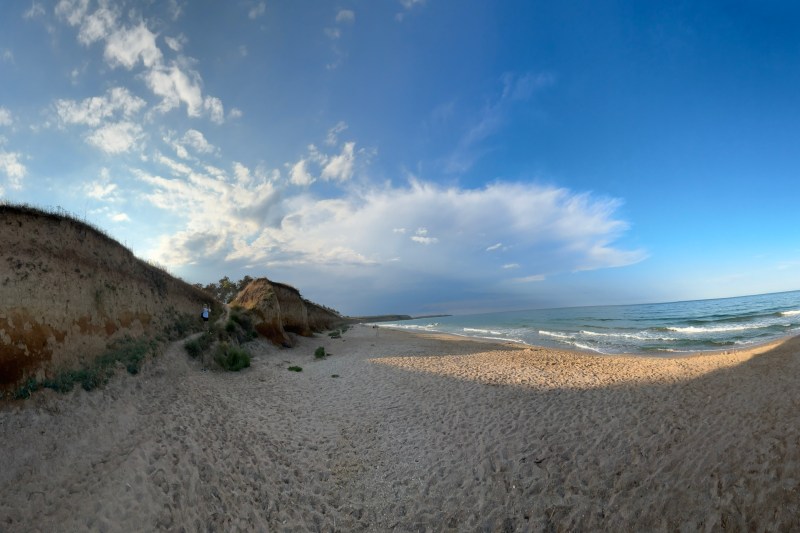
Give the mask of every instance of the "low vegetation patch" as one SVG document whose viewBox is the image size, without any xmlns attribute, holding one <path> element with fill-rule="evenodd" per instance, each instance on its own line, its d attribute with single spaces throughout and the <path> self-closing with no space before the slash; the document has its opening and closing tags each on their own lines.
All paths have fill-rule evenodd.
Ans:
<svg viewBox="0 0 800 533">
<path fill-rule="evenodd" d="M 320 359 L 324 358 L 326 355 L 325 348 L 321 346 L 315 350 L 314 354 L 315 358 Z"/>
<path fill-rule="evenodd" d="M 287 370 L 295 372 L 300 372 L 303 370 L 302 367 L 296 366 L 291 366 L 287 368 L 289 369 Z"/>
<path fill-rule="evenodd" d="M 214 334 L 209 331 L 205 332 L 197 338 L 186 342 L 183 346 L 191 357 L 196 358 L 209 349 L 214 340 Z"/>
<path fill-rule="evenodd" d="M 221 342 L 217 347 L 214 359 L 223 369 L 230 371 L 237 371 L 250 366 L 250 355 L 244 350 L 236 346 L 232 346 L 227 343 Z"/>
<path fill-rule="evenodd" d="M 125 367 L 128 372 L 133 375 L 138 373 L 147 355 L 157 353 L 158 343 L 149 339 L 134 339 L 127 337 L 110 345 L 107 352 L 93 361 L 88 367 L 60 372 L 53 377 L 38 382 L 34 377 L 29 379 L 12 395 L 16 399 L 28 398 L 36 390 L 47 388 L 64 393 L 72 390 L 75 384 L 79 383 L 84 390 L 90 391 L 106 383 L 113 373 L 118 363 Z"/>
<path fill-rule="evenodd" d="M 332 374 L 331 377 L 334 378 L 338 378 L 341 377 L 337 374 Z"/>
</svg>

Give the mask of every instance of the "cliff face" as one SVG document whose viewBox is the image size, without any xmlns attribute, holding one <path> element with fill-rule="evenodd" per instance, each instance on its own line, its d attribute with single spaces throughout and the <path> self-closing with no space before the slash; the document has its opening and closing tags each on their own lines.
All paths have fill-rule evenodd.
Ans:
<svg viewBox="0 0 800 533">
<path fill-rule="evenodd" d="M 275 344 L 285 346 L 291 346 L 291 341 L 283 327 L 281 306 L 272 284 L 265 278 L 259 278 L 247 285 L 230 303 L 231 307 L 239 306 L 249 311 L 254 320 L 254 327 L 259 334 L 269 339 Z"/>
<path fill-rule="evenodd" d="M 87 363 L 103 353 L 109 343 L 124 336 L 154 335 L 163 331 L 178 319 L 197 320 L 203 303 L 212 303 L 207 294 L 138 259 L 120 244 L 89 226 L 73 219 L 23 207 L 0 205 L 0 389 L 9 390 L 29 378 L 44 379 L 59 371 Z"/>
<path fill-rule="evenodd" d="M 318 305 L 308 301 L 304 301 L 306 305 L 309 328 L 313 331 L 323 331 L 332 329 L 346 321 L 342 317 Z"/>
<path fill-rule="evenodd" d="M 277 296 L 280 306 L 283 326 L 285 330 L 306 337 L 311 336 L 312 332 L 309 326 L 308 315 L 306 306 L 298 290 L 290 286 L 278 283 L 272 283 L 273 288 Z"/>
<path fill-rule="evenodd" d="M 278 345 L 291 346 L 292 342 L 286 331 L 310 337 L 314 331 L 323 331 L 344 321 L 340 316 L 317 305 L 302 299 L 298 290 L 285 284 L 271 282 L 266 278 L 260 278 L 253 281 L 239 293 L 230 305 L 239 306 L 250 311 L 254 318 L 257 331 Z"/>
</svg>

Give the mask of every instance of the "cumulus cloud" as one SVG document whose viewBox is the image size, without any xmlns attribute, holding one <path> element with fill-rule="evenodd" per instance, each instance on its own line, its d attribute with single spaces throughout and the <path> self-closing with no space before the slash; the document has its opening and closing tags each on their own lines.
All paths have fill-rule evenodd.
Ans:
<svg viewBox="0 0 800 533">
<path fill-rule="evenodd" d="M 100 40 L 108 38 L 117 25 L 117 13 L 113 10 L 104 5 L 92 13 L 83 17 L 80 27 L 78 37 L 79 41 L 84 45 L 88 45 Z"/>
<path fill-rule="evenodd" d="M 162 54 L 156 43 L 156 35 L 149 30 L 143 21 L 136 26 L 118 30 L 108 36 L 104 53 L 104 57 L 112 67 L 121 66 L 129 70 L 133 68 L 140 60 L 145 67 L 153 67 L 161 63 Z"/>
<path fill-rule="evenodd" d="M 70 25 L 74 26 L 79 25 L 87 13 L 89 6 L 89 0 L 60 0 L 55 8 L 56 15 L 66 20 Z"/>
<path fill-rule="evenodd" d="M 321 177 L 324 180 L 348 181 L 352 176 L 355 158 L 354 154 L 355 142 L 348 142 L 343 145 L 342 153 L 328 158 L 322 170 Z"/>
<path fill-rule="evenodd" d="M 13 124 L 13 118 L 11 112 L 7 109 L 1 106 L 0 107 L 0 127 L 4 127 L 9 126 Z"/>
<path fill-rule="evenodd" d="M 162 101 L 158 107 L 160 111 L 167 112 L 183 103 L 187 108 L 187 114 L 191 117 L 199 117 L 203 109 L 203 100 L 199 74 L 191 71 L 187 73 L 175 64 L 168 66 L 161 65 L 151 70 L 145 74 L 145 80 L 148 86 L 154 94 L 161 97 Z"/>
<path fill-rule="evenodd" d="M 180 52 L 188 41 L 187 37 L 183 34 L 179 34 L 177 37 L 173 37 L 165 36 L 164 38 L 165 42 L 169 48 L 176 52 Z"/>
<path fill-rule="evenodd" d="M 615 215 L 621 202 L 555 187 L 516 183 L 497 183 L 478 189 L 447 188 L 414 180 L 405 187 L 386 186 L 378 189 L 348 189 L 349 195 L 333 199 L 317 198 L 306 190 L 291 194 L 275 181 L 256 177 L 246 168 L 234 168 L 232 173 L 205 172 L 205 179 L 191 173 L 186 182 L 151 178 L 148 183 L 159 186 L 159 193 L 151 198 L 155 206 L 186 214 L 187 224 L 174 234 L 165 236 L 156 253 L 158 260 L 174 267 L 201 257 L 214 257 L 220 261 L 233 261 L 314 279 L 324 276 L 358 277 L 372 286 L 411 291 L 446 280 L 466 286 L 491 283 L 513 295 L 528 283 L 541 282 L 556 274 L 629 265 L 647 257 L 643 250 L 629 250 L 615 244 L 629 227 Z M 269 199 L 253 210 L 250 195 L 236 196 L 236 186 L 247 190 L 269 183 Z M 314 179 L 304 167 L 309 160 L 304 159 L 292 166 L 289 181 L 300 185 Z M 215 216 L 203 222 L 189 212 L 213 210 Z M 242 210 L 251 214 L 251 223 L 240 221 Z M 171 199 L 175 188 L 182 190 L 180 197 Z M 469 265 L 461 270 L 453 265 Z"/>
<path fill-rule="evenodd" d="M 24 164 L 20 162 L 22 155 L 18 152 L 7 152 L 1 149 L 0 150 L 0 172 L 6 175 L 9 181 L 8 182 L 11 188 L 17 189 L 21 188 L 22 178 L 27 174 L 27 169 Z"/>
<path fill-rule="evenodd" d="M 117 87 L 109 90 L 103 96 L 87 98 L 81 101 L 67 100 L 56 100 L 55 105 L 57 114 L 62 125 L 79 124 L 95 127 L 115 116 L 120 116 L 128 118 L 140 111 L 146 104 L 144 100 L 131 94 L 126 88 Z"/>
<path fill-rule="evenodd" d="M 116 192 L 118 188 L 116 184 L 111 181 L 110 172 L 107 168 L 102 168 L 98 179 L 89 183 L 84 186 L 84 193 L 89 197 L 98 200 L 109 201 L 113 201 L 117 200 Z"/>
<path fill-rule="evenodd" d="M 162 99 L 155 110 L 165 113 L 185 104 L 188 117 L 208 116 L 214 122 L 219 124 L 225 121 L 225 111 L 222 101 L 218 98 L 202 94 L 202 77 L 191 66 L 194 60 L 181 56 L 167 65 L 157 42 L 158 34 L 152 31 L 144 20 L 129 26 L 120 25 L 118 11 L 108 1 L 101 1 L 96 9 L 92 10 L 89 0 L 62 0 L 56 5 L 55 14 L 70 25 L 79 27 L 78 41 L 88 46 L 96 42 L 104 42 L 104 58 L 107 64 L 113 68 L 121 67 L 129 71 L 140 66 L 145 70 L 141 75 L 151 92 Z M 164 42 L 172 51 L 181 52 L 187 41 L 186 37 L 181 34 L 177 37 L 165 36 Z M 168 7 L 176 18 L 180 14 L 183 5 L 173 1 Z"/>
<path fill-rule="evenodd" d="M 96 129 L 86 137 L 87 142 L 96 147 L 109 154 L 117 154 L 127 152 L 137 146 L 144 136 L 143 130 L 138 124 L 127 121 L 106 124 Z"/>
<path fill-rule="evenodd" d="M 171 147 L 181 159 L 189 159 L 191 156 L 188 149 L 190 149 L 196 154 L 202 155 L 205 154 L 215 154 L 219 151 L 215 146 L 208 142 L 203 133 L 195 129 L 188 129 L 181 138 L 176 137 L 175 132 L 169 132 L 163 139 L 165 143 Z"/>
<path fill-rule="evenodd" d="M 109 154 L 117 154 L 127 152 L 138 146 L 145 136 L 142 127 L 131 119 L 146 105 L 144 100 L 133 95 L 125 88 L 117 87 L 109 90 L 102 96 L 88 98 L 81 101 L 67 100 L 56 100 L 55 109 L 61 126 L 79 125 L 88 126 L 91 130 L 84 136 L 87 143 Z"/>
<path fill-rule="evenodd" d="M 343 144 L 340 154 L 329 155 L 322 152 L 312 143 L 308 148 L 308 155 L 290 166 L 290 183 L 302 186 L 310 185 L 316 181 L 316 170 L 319 170 L 318 177 L 324 181 L 333 181 L 342 183 L 351 179 L 353 175 L 356 161 L 355 142 L 350 141 Z M 331 135 L 329 131 L 329 140 Z"/>
<path fill-rule="evenodd" d="M 302 159 L 291 167 L 289 174 L 290 176 L 290 182 L 295 185 L 302 186 L 307 186 L 311 184 L 315 181 L 308 171 L 307 168 L 307 160 Z"/>
<path fill-rule="evenodd" d="M 231 173 L 211 168 L 213 172 L 191 169 L 187 174 L 171 178 L 166 178 L 139 170 L 134 171 L 139 180 L 152 189 L 144 197 L 153 205 L 182 217 L 187 221 L 186 229 L 161 238 L 157 247 L 151 251 L 151 257 L 167 265 L 189 264 L 200 257 L 206 258 L 219 254 L 227 255 L 240 242 L 253 235 L 268 222 L 272 205 L 278 200 L 279 196 L 270 175 L 254 172 L 240 163 L 235 163 Z"/>
</svg>

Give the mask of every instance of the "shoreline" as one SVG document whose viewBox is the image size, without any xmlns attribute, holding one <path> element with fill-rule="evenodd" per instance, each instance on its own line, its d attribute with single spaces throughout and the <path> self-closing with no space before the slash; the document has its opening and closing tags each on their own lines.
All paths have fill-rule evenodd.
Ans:
<svg viewBox="0 0 800 533">
<path fill-rule="evenodd" d="M 121 371 L 105 388 L 88 393 L 78 389 L 62 396 L 49 390 L 0 410 L 0 452 L 7 461 L 0 473 L 0 529 L 19 530 L 263 530 L 425 530 L 459 531 L 747 529 L 786 530 L 800 526 L 800 411 L 796 376 L 800 373 L 800 336 L 729 354 L 666 358 L 604 355 L 357 325 L 339 339 L 298 337 L 295 349 L 279 349 L 259 340 L 249 345 L 253 366 L 238 373 L 204 372 L 178 342 L 132 377 Z M 321 345 L 330 356 L 317 360 L 312 354 Z M 303 372 L 287 371 L 296 364 Z"/>
<path fill-rule="evenodd" d="M 578 354 L 592 354 L 603 357 L 638 357 L 660 359 L 681 359 L 707 355 L 711 356 L 718 355 L 736 354 L 778 345 L 794 338 L 800 338 L 800 333 L 790 334 L 753 344 L 740 348 L 733 347 L 726 349 L 702 351 L 670 352 L 665 351 L 661 354 L 656 355 L 652 352 L 605 353 L 596 350 L 572 348 L 531 344 L 521 341 L 464 335 L 454 333 L 409 329 L 398 327 L 374 325 L 378 328 L 412 335 L 429 336 L 441 336 L 442 340 L 467 340 L 491 344 L 528 347 L 555 351 L 572 352 Z M 362 322 L 363 327 L 373 327 Z"/>
</svg>

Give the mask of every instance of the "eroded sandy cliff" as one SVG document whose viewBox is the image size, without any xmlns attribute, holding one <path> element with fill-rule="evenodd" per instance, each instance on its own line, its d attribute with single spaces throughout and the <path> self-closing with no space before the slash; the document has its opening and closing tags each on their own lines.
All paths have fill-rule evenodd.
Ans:
<svg viewBox="0 0 800 533">
<path fill-rule="evenodd" d="M 0 205 L 0 392 L 10 389 L 29 378 L 44 379 L 59 371 L 85 364 L 104 352 L 110 342 L 125 336 L 157 335 L 170 328 L 178 320 L 198 320 L 202 303 L 212 303 L 206 293 L 138 259 L 122 245 L 88 225 L 69 217 L 20 206 Z"/>
</svg>

